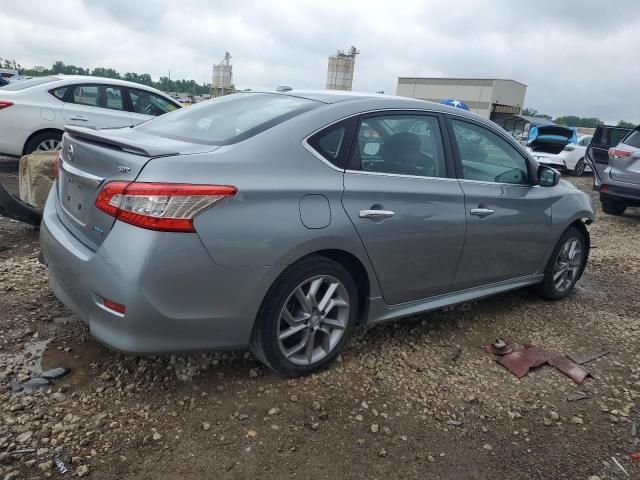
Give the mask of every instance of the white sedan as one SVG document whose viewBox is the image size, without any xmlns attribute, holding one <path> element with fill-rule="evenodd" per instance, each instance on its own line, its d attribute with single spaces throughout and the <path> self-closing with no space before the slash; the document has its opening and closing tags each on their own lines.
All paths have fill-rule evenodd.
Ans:
<svg viewBox="0 0 640 480">
<path fill-rule="evenodd" d="M 584 159 L 586 150 L 592 139 L 591 135 L 579 136 L 576 143 L 567 143 L 557 154 L 553 151 L 547 152 L 533 148 L 529 148 L 529 150 L 539 163 L 551 166 L 551 167 L 566 171 L 577 176 L 581 176 L 587 171 L 592 171 Z"/>
<path fill-rule="evenodd" d="M 65 125 L 71 125 L 98 128 L 109 128 L 134 126 L 162 114 L 181 108 L 178 102 L 158 90 L 140 84 L 115 79 L 86 76 L 54 75 L 43 77 L 38 77 L 9 84 L 0 88 L 0 155 L 19 156 L 36 151 L 53 150 L 59 148 Z"/>
</svg>

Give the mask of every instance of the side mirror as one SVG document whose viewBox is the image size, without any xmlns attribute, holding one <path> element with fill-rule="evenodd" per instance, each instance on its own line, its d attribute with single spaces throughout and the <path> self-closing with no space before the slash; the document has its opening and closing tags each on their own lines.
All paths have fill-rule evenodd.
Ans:
<svg viewBox="0 0 640 480">
<path fill-rule="evenodd" d="M 539 185 L 545 187 L 552 187 L 558 185 L 560 178 L 560 173 L 556 170 L 550 167 L 541 164 L 538 168 L 537 177 Z"/>
</svg>

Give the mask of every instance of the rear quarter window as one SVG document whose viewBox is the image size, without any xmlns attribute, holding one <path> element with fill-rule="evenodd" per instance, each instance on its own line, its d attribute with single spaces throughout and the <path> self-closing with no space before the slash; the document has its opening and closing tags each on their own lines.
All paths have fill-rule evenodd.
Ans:
<svg viewBox="0 0 640 480">
<path fill-rule="evenodd" d="M 629 133 L 630 134 L 621 141 L 626 145 L 631 146 L 636 148 L 640 148 L 640 128 L 636 128 L 636 129 Z"/>
</svg>

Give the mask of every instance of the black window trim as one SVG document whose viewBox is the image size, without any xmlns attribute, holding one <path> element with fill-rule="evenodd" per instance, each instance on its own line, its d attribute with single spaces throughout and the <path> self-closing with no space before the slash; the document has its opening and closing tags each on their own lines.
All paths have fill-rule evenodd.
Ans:
<svg viewBox="0 0 640 480">
<path fill-rule="evenodd" d="M 342 172 L 346 171 L 346 166 L 350 155 L 357 125 L 357 119 L 358 115 L 353 115 L 345 117 L 326 125 L 304 138 L 303 145 L 310 153 L 335 170 Z M 343 123 L 345 127 L 345 135 L 343 139 L 344 146 L 337 159 L 333 159 L 327 158 L 315 145 L 314 139 L 327 131 L 327 133 L 335 128 L 341 128 Z"/>
<path fill-rule="evenodd" d="M 468 179 L 464 178 L 463 169 L 460 156 L 456 142 L 451 142 L 457 179 L 460 181 L 486 184 L 491 185 L 507 185 L 517 187 L 529 188 L 537 185 L 536 179 L 537 165 L 526 153 L 521 151 L 522 146 L 518 143 L 510 136 L 495 128 L 493 128 L 482 123 L 466 117 L 455 115 L 445 114 L 448 133 L 451 139 L 455 139 L 455 135 L 453 129 L 452 120 L 470 124 L 489 131 L 493 133 L 504 140 L 513 147 L 516 152 L 525 160 L 527 167 L 528 182 L 525 184 L 520 184 L 504 182 L 494 182 Z"/>
</svg>

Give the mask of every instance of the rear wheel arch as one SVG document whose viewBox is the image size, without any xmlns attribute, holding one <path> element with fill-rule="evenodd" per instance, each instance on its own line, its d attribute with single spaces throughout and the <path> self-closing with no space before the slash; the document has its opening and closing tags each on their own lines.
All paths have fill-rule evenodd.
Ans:
<svg viewBox="0 0 640 480">
<path fill-rule="evenodd" d="M 36 136 L 49 133 L 59 135 L 61 138 L 64 133 L 64 130 L 53 128 L 44 128 L 46 129 L 41 129 L 34 132 L 28 137 L 23 146 L 22 153 L 24 155 L 26 155 L 30 144 Z"/>
</svg>

